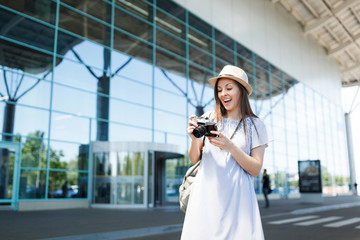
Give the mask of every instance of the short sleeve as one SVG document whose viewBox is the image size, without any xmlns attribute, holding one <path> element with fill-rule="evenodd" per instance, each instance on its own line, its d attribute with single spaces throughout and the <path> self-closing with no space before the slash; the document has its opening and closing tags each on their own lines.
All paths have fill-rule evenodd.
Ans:
<svg viewBox="0 0 360 240">
<path fill-rule="evenodd" d="M 259 146 L 265 145 L 266 148 L 270 142 L 273 140 L 271 134 L 268 130 L 268 129 L 262 120 L 258 118 L 252 118 L 251 131 L 251 138 L 252 140 L 251 145 L 251 149 L 255 148 Z"/>
</svg>

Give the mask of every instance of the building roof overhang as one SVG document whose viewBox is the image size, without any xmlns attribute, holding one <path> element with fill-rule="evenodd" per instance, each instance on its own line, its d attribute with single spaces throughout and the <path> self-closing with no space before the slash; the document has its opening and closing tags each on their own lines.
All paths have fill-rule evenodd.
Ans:
<svg viewBox="0 0 360 240">
<path fill-rule="evenodd" d="M 360 86 L 360 0 L 270 0 L 273 4 L 278 4 L 285 8 L 302 26 L 305 36 L 313 38 L 326 50 L 328 57 L 334 59 L 338 64 L 341 75 L 343 87 Z"/>
</svg>

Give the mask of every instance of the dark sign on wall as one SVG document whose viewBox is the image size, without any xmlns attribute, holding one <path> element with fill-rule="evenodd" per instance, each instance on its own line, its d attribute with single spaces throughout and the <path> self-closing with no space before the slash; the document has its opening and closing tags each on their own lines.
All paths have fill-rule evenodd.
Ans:
<svg viewBox="0 0 360 240">
<path fill-rule="evenodd" d="M 299 181 L 299 189 L 301 193 L 322 193 L 321 173 L 321 169 L 320 160 L 300 160 L 298 161 Z"/>
</svg>

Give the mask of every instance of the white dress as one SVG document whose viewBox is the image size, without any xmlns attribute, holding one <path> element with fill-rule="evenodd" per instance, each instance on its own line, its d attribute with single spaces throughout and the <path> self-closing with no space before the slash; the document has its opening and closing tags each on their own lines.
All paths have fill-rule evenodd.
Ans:
<svg viewBox="0 0 360 240">
<path fill-rule="evenodd" d="M 206 137 L 201 161 L 195 181 L 193 185 L 185 217 L 181 238 L 183 240 L 229 240 L 233 239 L 240 240 L 259 240 L 264 238 L 261 219 L 253 184 L 253 177 L 249 174 L 239 165 L 228 151 L 219 149 L 211 144 Z M 246 133 L 246 141 L 242 122 L 232 140 L 236 144 L 249 156 L 251 149 L 263 145 L 267 145 L 269 138 L 265 125 L 259 118 L 252 117 L 253 123 L 249 117 L 245 119 Z M 239 122 L 238 120 L 223 119 L 222 126 L 220 131 L 226 136 L 230 138 Z M 254 127 L 255 123 L 257 132 Z"/>
</svg>

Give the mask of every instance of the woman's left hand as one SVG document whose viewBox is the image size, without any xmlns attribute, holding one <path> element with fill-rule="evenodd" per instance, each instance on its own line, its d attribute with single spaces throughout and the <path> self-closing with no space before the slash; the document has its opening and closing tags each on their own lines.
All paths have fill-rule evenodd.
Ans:
<svg viewBox="0 0 360 240">
<path fill-rule="evenodd" d="M 210 143 L 215 146 L 220 148 L 220 149 L 229 151 L 232 146 L 233 142 L 228 138 L 220 132 L 216 131 L 211 131 L 210 133 L 217 135 L 219 137 L 206 137 L 208 138 Z"/>
</svg>

